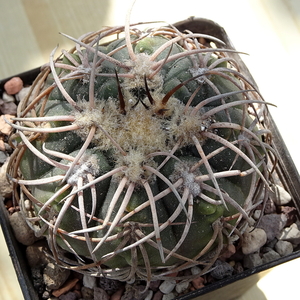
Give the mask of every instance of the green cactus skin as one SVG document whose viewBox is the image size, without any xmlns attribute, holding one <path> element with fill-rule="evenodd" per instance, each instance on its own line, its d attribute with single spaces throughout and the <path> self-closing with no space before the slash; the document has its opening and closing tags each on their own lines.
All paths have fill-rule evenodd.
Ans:
<svg viewBox="0 0 300 300">
<path fill-rule="evenodd" d="M 101 45 L 101 39 L 124 30 L 119 28 L 102 30 L 75 41 L 77 47 L 54 62 L 52 53 L 49 67 L 45 68 L 34 84 L 37 89 L 34 100 L 25 99 L 20 105 L 23 109 L 13 125 L 20 132 L 10 173 L 15 183 L 21 185 L 22 191 L 32 202 L 35 216 L 39 218 L 41 228 L 49 227 L 45 230 L 54 257 L 60 265 L 99 276 L 103 275 L 120 280 L 144 279 L 148 281 L 163 278 L 170 273 L 203 263 L 203 272 L 207 271 L 217 258 L 224 244 L 230 243 L 230 232 L 241 230 L 264 189 L 267 194 L 268 174 L 266 161 L 268 145 L 265 141 L 268 133 L 260 122 L 265 110 L 265 104 L 251 84 L 237 69 L 229 50 L 203 46 L 198 39 L 203 35 L 196 33 L 181 33 L 175 29 L 164 27 L 143 32 L 128 25 L 124 28 L 125 37 Z M 72 262 L 64 260 L 61 248 L 76 255 Z M 20 169 L 22 178 L 16 177 Z M 211 36 L 210 41 L 220 42 Z"/>
</svg>

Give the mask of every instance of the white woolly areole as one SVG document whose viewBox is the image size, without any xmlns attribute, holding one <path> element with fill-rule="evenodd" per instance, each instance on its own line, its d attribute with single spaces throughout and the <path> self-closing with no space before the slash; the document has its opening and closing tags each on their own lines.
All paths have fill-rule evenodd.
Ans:
<svg viewBox="0 0 300 300">
<path fill-rule="evenodd" d="M 68 183 L 72 185 L 76 185 L 79 178 L 83 178 L 83 182 L 87 182 L 87 175 L 90 174 L 94 176 L 95 176 L 99 173 L 100 169 L 100 165 L 98 159 L 96 155 L 84 155 L 79 161 L 78 163 L 74 168 L 67 181 Z"/>
<path fill-rule="evenodd" d="M 195 174 L 186 171 L 182 171 L 182 177 L 184 181 L 184 186 L 188 188 L 190 192 L 194 197 L 199 195 L 201 192 L 201 188 L 198 182 L 195 181 Z"/>
<path fill-rule="evenodd" d="M 132 74 L 134 78 L 124 78 L 124 83 L 123 81 L 122 86 L 125 91 L 141 87 L 145 88 L 144 80 L 144 76 L 149 77 L 153 72 L 153 66 L 157 62 L 150 60 L 151 56 L 144 53 L 138 53 L 134 61 L 129 60 L 124 63 L 131 68 L 128 74 Z M 153 76 L 151 80 L 147 80 L 148 85 L 150 89 L 160 90 L 163 85 L 163 79 L 159 71 L 158 73 Z"/>
</svg>

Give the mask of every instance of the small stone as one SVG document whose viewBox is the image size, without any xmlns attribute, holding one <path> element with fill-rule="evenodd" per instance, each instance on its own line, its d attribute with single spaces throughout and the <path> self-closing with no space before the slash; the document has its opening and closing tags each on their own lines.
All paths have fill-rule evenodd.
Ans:
<svg viewBox="0 0 300 300">
<path fill-rule="evenodd" d="M 292 199 L 291 195 L 282 187 L 278 185 L 276 185 L 271 189 L 275 192 L 273 193 L 275 194 L 271 195 L 271 199 L 273 200 L 275 204 L 279 206 L 281 205 L 285 205 L 289 203 Z"/>
<path fill-rule="evenodd" d="M 143 299 L 146 300 L 151 300 L 153 296 L 154 292 L 151 290 L 150 289 L 147 293 L 145 298 Z"/>
<path fill-rule="evenodd" d="M 57 299 L 62 300 L 77 300 L 78 298 L 77 294 L 74 292 L 69 292 L 66 294 L 62 295 Z"/>
<path fill-rule="evenodd" d="M 4 103 L 0 104 L 0 110 L 2 114 L 15 115 L 17 114 L 17 105 L 13 102 L 2 102 Z"/>
<path fill-rule="evenodd" d="M 124 287 L 124 283 L 121 283 L 120 281 L 104 277 L 100 277 L 99 280 L 98 286 L 108 292 L 113 293 L 120 289 L 123 285 Z"/>
<path fill-rule="evenodd" d="M 45 284 L 49 290 L 55 290 L 60 288 L 65 282 L 68 278 L 70 274 L 70 271 L 66 269 L 60 268 L 59 266 L 52 263 L 48 263 L 44 270 L 43 277 Z"/>
<path fill-rule="evenodd" d="M 202 277 L 196 277 L 198 278 L 194 278 L 192 281 L 192 284 L 195 289 L 199 289 L 203 287 L 204 287 L 204 278 Z"/>
<path fill-rule="evenodd" d="M 161 280 L 157 280 L 155 281 L 151 281 L 149 286 L 149 290 L 150 289 L 154 291 L 160 290 L 159 289 L 159 287 L 161 283 Z"/>
<path fill-rule="evenodd" d="M 49 258 L 45 255 L 44 251 L 46 251 L 48 249 L 47 244 L 44 239 L 40 241 L 38 241 L 33 244 L 28 246 L 26 249 L 26 255 L 27 261 L 30 267 L 34 267 L 45 266 L 50 262 Z"/>
<path fill-rule="evenodd" d="M 106 291 L 98 287 L 95 287 L 94 290 L 94 300 L 109 300 L 109 296 L 106 292 Z"/>
<path fill-rule="evenodd" d="M 274 239 L 282 230 L 286 224 L 287 220 L 287 217 L 283 214 L 269 214 L 263 216 L 258 224 L 257 223 L 257 228 L 261 228 L 262 229 L 266 232 L 267 236 L 267 241 L 270 241 Z"/>
<path fill-rule="evenodd" d="M 13 95 L 18 93 L 23 87 L 23 82 L 21 78 L 19 77 L 13 77 L 4 84 L 4 88 L 7 94 L 9 95 Z"/>
<path fill-rule="evenodd" d="M 155 293 L 152 300 L 161 300 L 163 297 L 163 293 L 162 292 L 158 290 L 156 293 L 155 291 Z"/>
<path fill-rule="evenodd" d="M 9 95 L 5 92 L 3 92 L 2 98 L 1 100 L 6 103 L 10 102 L 14 102 L 15 101 L 15 97 L 11 95 Z"/>
<path fill-rule="evenodd" d="M 171 293 L 163 295 L 162 300 L 174 300 L 176 296 L 174 293 Z"/>
<path fill-rule="evenodd" d="M 174 289 L 176 285 L 176 280 L 166 280 L 164 281 L 163 281 L 159 288 L 160 291 L 165 294 L 169 294 Z"/>
<path fill-rule="evenodd" d="M 278 241 L 275 237 L 274 239 L 268 242 L 265 246 L 270 248 L 273 249 L 274 249 L 275 245 Z"/>
<path fill-rule="evenodd" d="M 43 300 L 44 299 L 48 299 L 50 296 L 50 295 L 49 291 L 44 291 L 42 295 Z"/>
<path fill-rule="evenodd" d="M 235 272 L 236 273 L 238 274 L 243 272 L 244 270 L 244 268 L 241 262 L 235 262 L 234 268 Z"/>
<path fill-rule="evenodd" d="M 0 154 L 0 163 L 1 165 L 5 163 L 5 161 L 9 160 L 8 159 L 8 155 L 6 153 L 1 151 Z M 5 152 L 5 144 L 4 146 L 4 150 Z M 5 180 L 7 180 L 6 177 Z M 2 139 L 1 141 L 3 141 Z"/>
<path fill-rule="evenodd" d="M 9 220 L 16 238 L 18 241 L 24 245 L 32 245 L 37 239 L 34 233 L 31 228 L 30 228 L 26 222 L 24 215 L 20 212 L 14 212 L 13 214 L 9 216 Z"/>
<path fill-rule="evenodd" d="M 223 259 L 227 259 L 231 257 L 232 255 L 236 253 L 236 248 L 233 244 L 229 244 L 229 246 L 228 244 L 224 250 L 223 248 L 223 251 L 221 255 L 221 256 Z"/>
<path fill-rule="evenodd" d="M 232 266 L 228 263 L 224 261 L 218 260 L 217 260 L 214 265 L 214 267 L 211 272 L 210 275 L 217 279 L 222 279 L 231 276 L 234 270 Z"/>
<path fill-rule="evenodd" d="M 43 275 L 41 271 L 41 270 L 40 266 L 39 268 L 31 268 L 31 277 L 33 284 L 34 289 L 40 294 L 42 294 L 45 288 L 44 289 L 44 284 Z"/>
<path fill-rule="evenodd" d="M 123 296 L 122 294 L 121 300 L 143 300 L 145 297 L 147 293 L 147 291 L 145 291 L 145 286 L 143 285 L 135 284 L 131 284 L 127 283 L 125 286 L 125 290 Z"/>
<path fill-rule="evenodd" d="M 31 201 L 27 199 L 24 201 L 24 206 L 27 211 L 30 211 L 32 207 L 31 205 Z"/>
<path fill-rule="evenodd" d="M 11 120 L 14 116 L 13 115 L 5 114 L 6 115 L 1 115 L 0 118 L 0 130 L 3 135 L 9 136 L 11 133 L 13 129 L 6 121 L 7 120 L 11 122 L 14 122 Z"/>
<path fill-rule="evenodd" d="M 262 210 L 261 210 L 258 209 L 254 211 L 253 216 L 254 219 L 257 220 L 261 217 Z"/>
<path fill-rule="evenodd" d="M 12 192 L 12 186 L 8 181 L 6 176 L 7 172 L 7 168 L 9 161 L 9 159 L 4 154 L 3 161 L 4 159 L 4 163 L 0 168 L 0 186 L 1 184 L 0 194 L 5 198 L 10 196 Z M 0 153 L 4 153 L 2 152 L 0 152 Z"/>
<path fill-rule="evenodd" d="M 85 274 L 83 276 L 83 286 L 87 287 L 91 289 L 93 289 L 96 285 L 96 278 Z"/>
<path fill-rule="evenodd" d="M 94 298 L 94 290 L 83 286 L 81 289 L 82 298 L 85 300 L 93 300 Z"/>
<path fill-rule="evenodd" d="M 0 161 L 0 165 L 2 165 L 6 160 L 8 156 L 5 152 L 6 152 L 6 145 L 8 144 L 3 141 L 3 137 L 0 136 L 0 156 L 1 154 Z M 1 191 L 0 191 L 1 193 L 3 192 Z"/>
<path fill-rule="evenodd" d="M 262 259 L 259 254 L 259 253 L 255 252 L 257 253 L 253 253 L 246 255 L 245 256 L 243 260 L 244 267 L 249 269 L 254 268 L 262 264 Z"/>
<path fill-rule="evenodd" d="M 267 235 L 266 233 L 263 229 L 259 228 L 252 229 L 250 226 L 249 230 L 251 231 L 244 233 L 243 238 L 242 247 L 242 251 L 245 255 L 253 253 L 257 251 L 265 244 L 267 240 Z"/>
<path fill-rule="evenodd" d="M 285 256 L 291 254 L 293 251 L 293 246 L 290 242 L 286 241 L 279 240 L 275 245 L 275 248 L 276 252 L 282 256 Z"/>
<path fill-rule="evenodd" d="M 284 228 L 282 232 L 277 236 L 278 240 L 281 240 L 288 241 L 294 244 L 299 244 L 300 242 L 300 232 L 296 223 L 294 223 L 289 227 Z"/>
<path fill-rule="evenodd" d="M 121 288 L 111 295 L 110 300 L 120 300 L 124 292 L 124 287 Z"/>
<path fill-rule="evenodd" d="M 281 257 L 276 251 L 272 250 L 269 251 L 263 254 L 262 261 L 264 263 L 272 262 L 273 261 Z"/>
<path fill-rule="evenodd" d="M 25 97 L 28 97 L 29 92 L 32 87 L 33 86 L 29 86 L 27 87 L 23 87 L 21 91 L 19 91 L 19 92 L 16 96 L 17 101 L 19 102 L 25 99 Z M 30 97 L 31 98 L 32 98 L 35 93 L 34 94 L 34 90 Z M 33 89 L 35 90 L 38 88 L 36 87 Z M 30 103 L 30 100 L 33 100 L 31 99 L 29 99 L 29 101 Z"/>
<path fill-rule="evenodd" d="M 268 199 L 266 202 L 264 212 L 265 214 L 269 214 L 276 213 L 276 206 L 274 202 L 274 201 L 269 198 Z"/>
<path fill-rule="evenodd" d="M 282 206 L 280 207 L 281 213 L 282 213 L 287 217 L 287 221 L 286 225 L 287 227 L 292 225 L 297 219 L 297 209 L 294 207 L 286 206 Z"/>
<path fill-rule="evenodd" d="M 181 281 L 179 282 L 178 282 L 175 289 L 176 289 L 176 292 L 180 294 L 181 293 L 182 293 L 186 290 L 187 290 L 189 286 L 189 282 L 187 281 Z"/>
<path fill-rule="evenodd" d="M 201 268 L 197 266 L 193 266 L 191 269 L 192 276 L 193 275 L 197 275 L 201 273 Z"/>
</svg>

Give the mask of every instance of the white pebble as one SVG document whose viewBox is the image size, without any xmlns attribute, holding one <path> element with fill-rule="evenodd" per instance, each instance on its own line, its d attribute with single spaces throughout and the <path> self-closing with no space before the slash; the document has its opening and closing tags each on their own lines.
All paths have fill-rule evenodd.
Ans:
<svg viewBox="0 0 300 300">
<path fill-rule="evenodd" d="M 280 258 L 280 256 L 276 251 L 272 250 L 269 251 L 263 254 L 262 261 L 264 263 L 272 262 L 273 261 Z"/>
<path fill-rule="evenodd" d="M 258 220 L 261 216 L 262 210 L 261 210 L 258 209 L 254 211 L 253 215 L 253 219 Z"/>
<path fill-rule="evenodd" d="M 280 240 L 275 244 L 275 248 L 276 252 L 282 256 L 284 256 L 292 253 L 293 251 L 293 246 L 290 242 L 286 241 L 282 241 Z"/>
<path fill-rule="evenodd" d="M 18 102 L 22 101 L 27 95 L 28 97 L 29 92 L 31 88 L 30 86 L 28 87 L 23 87 L 22 89 L 16 96 Z"/>
<path fill-rule="evenodd" d="M 300 232 L 296 223 L 294 223 L 289 227 L 287 227 L 282 230 L 281 234 L 280 234 L 276 237 L 280 240 L 288 241 L 294 244 L 299 244 L 300 242 Z"/>
<path fill-rule="evenodd" d="M 191 271 L 192 275 L 197 275 L 201 273 L 201 269 L 197 266 L 195 266 L 191 268 Z"/>
<path fill-rule="evenodd" d="M 153 291 L 151 290 L 149 290 L 146 297 L 145 296 L 144 300 L 151 300 L 153 296 Z"/>
<path fill-rule="evenodd" d="M 168 294 L 175 288 L 176 284 L 176 280 L 166 280 L 160 285 L 159 290 L 164 294 Z"/>
<path fill-rule="evenodd" d="M 176 292 L 180 294 L 181 293 L 185 291 L 189 286 L 189 282 L 187 281 L 183 281 L 179 282 L 176 286 Z"/>
<path fill-rule="evenodd" d="M 149 290 L 146 297 L 145 296 L 144 300 L 151 300 L 153 296 L 153 291 L 151 290 Z"/>
<path fill-rule="evenodd" d="M 243 237 L 244 237 L 242 244 L 242 251 L 245 255 L 256 252 L 257 251 L 267 242 L 267 236 L 266 232 L 262 229 L 260 228 L 256 228 L 254 229 L 250 227 L 249 232 L 245 232 Z"/>
<path fill-rule="evenodd" d="M 174 300 L 176 296 L 174 293 L 170 293 L 166 295 L 163 295 L 162 300 Z"/>
<path fill-rule="evenodd" d="M 24 202 L 24 206 L 27 211 L 30 211 L 31 209 L 31 204 L 30 200 L 26 199 Z"/>
<path fill-rule="evenodd" d="M 88 275 L 84 275 L 83 278 L 83 285 L 88 288 L 93 289 L 94 289 L 94 288 L 96 285 L 96 278 Z"/>
<path fill-rule="evenodd" d="M 2 96 L 2 99 L 3 101 L 8 103 L 9 102 L 14 102 L 15 100 L 14 96 L 10 95 L 8 95 L 8 94 L 4 92 Z"/>
<path fill-rule="evenodd" d="M 288 204 L 291 200 L 292 198 L 291 196 L 285 189 L 278 185 L 275 185 L 272 189 L 275 193 L 272 199 L 276 205 L 284 205 Z"/>
</svg>

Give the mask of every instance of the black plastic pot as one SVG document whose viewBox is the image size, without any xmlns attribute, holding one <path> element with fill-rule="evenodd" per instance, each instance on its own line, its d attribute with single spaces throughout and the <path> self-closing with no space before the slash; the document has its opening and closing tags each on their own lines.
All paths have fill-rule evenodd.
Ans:
<svg viewBox="0 0 300 300">
<path fill-rule="evenodd" d="M 261 265 L 257 267 L 218 281 L 193 292 L 187 294 L 176 299 L 180 300 L 199 299 L 203 300 L 208 299 L 217 299 L 228 300 L 233 299 L 242 295 L 252 286 L 257 282 L 259 273 L 296 258 L 300 257 L 300 251 L 296 251 L 291 254 L 268 263 Z M 278 152 L 278 159 L 277 172 L 284 188 L 289 192 L 293 199 L 294 205 L 297 210 L 299 217 L 300 207 L 300 177 L 281 136 L 270 114 L 265 121 L 268 128 L 272 131 L 273 137 L 272 147 Z M 17 242 L 14 236 L 8 220 L 8 213 L 4 205 L 3 199 L 0 198 L 0 221 L 10 254 L 25 300 L 37 300 L 39 299 L 33 287 L 29 269 L 26 262 L 24 247 Z M 178 29 L 182 31 L 187 29 L 191 31 L 211 35 L 218 38 L 226 43 L 226 47 L 234 49 L 224 29 L 210 20 L 191 18 L 184 21 L 174 24 Z M 25 84 L 31 84 L 41 69 L 38 68 L 21 74 L 15 75 L 22 78 Z M 242 72 L 255 84 L 251 75 L 244 63 L 236 53 L 231 53 L 232 57 L 238 62 Z M 4 83 L 11 78 L 9 78 L 0 81 L 0 92 L 2 95 Z"/>
</svg>

